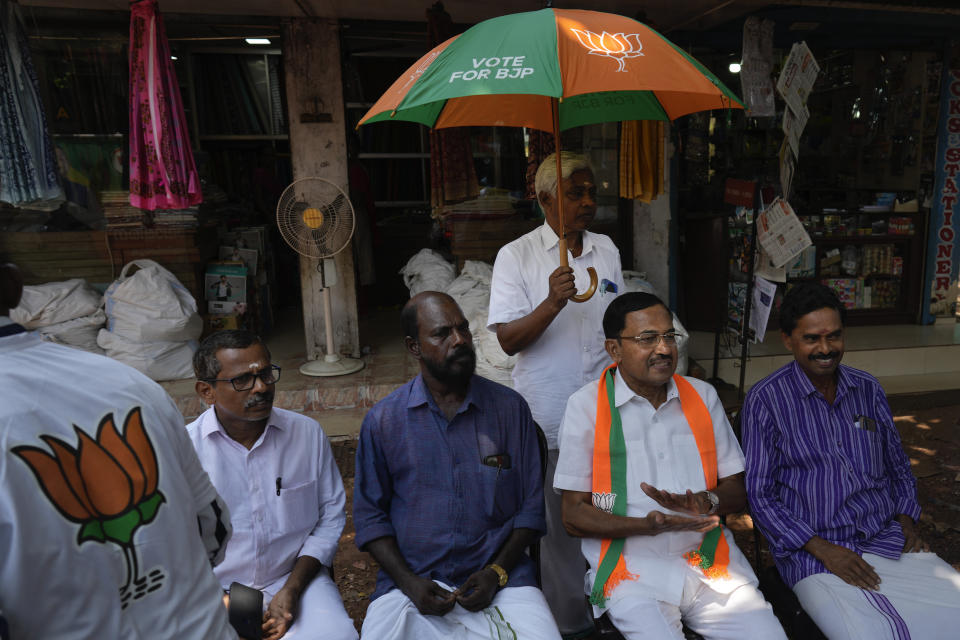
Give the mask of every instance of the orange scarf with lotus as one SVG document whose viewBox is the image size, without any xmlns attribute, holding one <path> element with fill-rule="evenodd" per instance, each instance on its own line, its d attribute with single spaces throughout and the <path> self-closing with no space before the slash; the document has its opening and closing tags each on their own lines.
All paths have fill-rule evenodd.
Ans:
<svg viewBox="0 0 960 640">
<path fill-rule="evenodd" d="M 598 390 L 593 462 L 592 489 L 594 506 L 615 515 L 626 516 L 627 498 L 627 454 L 620 415 L 616 406 L 613 377 L 617 366 L 611 365 L 602 374 Z M 677 374 L 672 377 L 677 388 L 682 410 L 697 444 L 707 488 L 714 489 L 718 483 L 717 456 L 712 419 L 707 407 L 690 382 Z M 614 589 L 624 580 L 632 580 L 636 577 L 627 570 L 623 556 L 624 538 L 611 539 L 606 538 L 601 541 L 600 559 L 590 600 L 595 605 L 602 607 Z M 690 564 L 701 569 L 709 579 L 728 577 L 729 547 L 720 525 L 705 533 L 700 547 L 683 555 Z"/>
</svg>

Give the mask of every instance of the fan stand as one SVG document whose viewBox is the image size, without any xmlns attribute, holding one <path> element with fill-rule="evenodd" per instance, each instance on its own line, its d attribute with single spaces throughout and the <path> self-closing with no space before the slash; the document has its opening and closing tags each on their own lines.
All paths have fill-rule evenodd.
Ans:
<svg viewBox="0 0 960 640">
<path fill-rule="evenodd" d="M 306 362 L 299 368 L 300 374 L 317 377 L 330 377 L 351 374 L 360 370 L 365 366 L 365 362 L 361 359 L 340 356 L 335 350 L 332 321 L 332 307 L 329 287 L 324 286 L 322 290 L 326 339 L 326 355 L 321 359 Z"/>
</svg>

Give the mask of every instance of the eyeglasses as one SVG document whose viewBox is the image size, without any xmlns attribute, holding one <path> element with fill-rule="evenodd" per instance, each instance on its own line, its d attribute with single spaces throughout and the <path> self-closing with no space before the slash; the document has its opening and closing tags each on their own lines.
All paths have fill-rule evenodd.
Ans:
<svg viewBox="0 0 960 640">
<path fill-rule="evenodd" d="M 281 368 L 275 365 L 271 365 L 255 373 L 248 373 L 229 379 L 202 379 L 202 381 L 210 383 L 219 382 L 230 382 L 236 391 L 246 391 L 251 389 L 255 386 L 257 377 L 266 385 L 271 385 L 277 382 L 280 378 Z"/>
<path fill-rule="evenodd" d="M 671 332 L 661 333 L 649 332 L 634 336 L 619 336 L 617 340 L 632 340 L 639 346 L 646 348 L 651 348 L 657 346 L 661 340 L 666 346 L 673 346 L 684 339 L 686 335 L 681 333 Z"/>
</svg>

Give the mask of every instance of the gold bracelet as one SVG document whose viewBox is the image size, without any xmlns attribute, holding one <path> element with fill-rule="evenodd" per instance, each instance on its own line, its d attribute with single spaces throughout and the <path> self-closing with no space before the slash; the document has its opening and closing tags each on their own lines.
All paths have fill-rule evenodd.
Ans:
<svg viewBox="0 0 960 640">
<path fill-rule="evenodd" d="M 505 569 L 497 564 L 490 563 L 486 568 L 493 570 L 497 574 L 498 578 L 498 583 L 499 587 L 503 587 L 507 585 L 508 579 L 508 574 Z"/>
</svg>

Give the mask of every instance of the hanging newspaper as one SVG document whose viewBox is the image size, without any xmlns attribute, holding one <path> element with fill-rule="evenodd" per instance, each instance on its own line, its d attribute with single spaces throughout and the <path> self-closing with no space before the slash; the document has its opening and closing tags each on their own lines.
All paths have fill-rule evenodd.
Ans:
<svg viewBox="0 0 960 640">
<path fill-rule="evenodd" d="M 757 229 L 759 242 L 764 251 L 769 257 L 774 267 L 782 267 L 799 254 L 803 249 L 812 244 L 811 239 L 790 205 L 779 196 L 757 217 Z"/>
<path fill-rule="evenodd" d="M 755 343 L 763 342 L 768 321 L 776 292 L 777 285 L 759 276 L 755 276 L 749 324 L 750 333 Z"/>
<path fill-rule="evenodd" d="M 745 19 L 743 31 L 742 64 L 740 74 L 742 97 L 751 117 L 771 117 L 775 116 L 774 87 L 771 79 L 773 68 L 773 44 L 774 22 L 752 16 Z"/>
<path fill-rule="evenodd" d="M 796 115 L 802 111 L 819 72 L 819 66 L 804 41 L 793 45 L 779 77 L 777 84 L 777 91 Z"/>
</svg>

